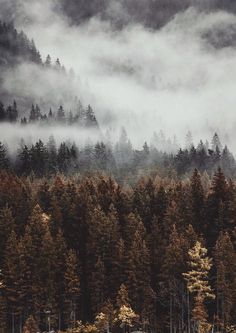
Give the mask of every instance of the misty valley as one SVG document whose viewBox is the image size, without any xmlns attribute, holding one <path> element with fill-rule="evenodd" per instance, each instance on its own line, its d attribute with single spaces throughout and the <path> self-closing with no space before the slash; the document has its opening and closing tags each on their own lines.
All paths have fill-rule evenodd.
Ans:
<svg viewBox="0 0 236 333">
<path fill-rule="evenodd" d="M 51 0 L 47 1 L 27 0 L 0 0 L 0 333 L 236 333 L 236 120 L 235 116 L 236 48 L 236 6 L 232 1 L 170 0 Z"/>
</svg>

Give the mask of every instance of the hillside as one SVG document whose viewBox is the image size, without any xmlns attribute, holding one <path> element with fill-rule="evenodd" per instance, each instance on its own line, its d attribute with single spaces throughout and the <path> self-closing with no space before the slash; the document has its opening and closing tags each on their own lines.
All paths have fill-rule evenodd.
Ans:
<svg viewBox="0 0 236 333">
<path fill-rule="evenodd" d="M 24 61 L 25 62 L 32 62 L 38 64 L 42 64 L 41 56 L 35 45 L 33 40 L 30 41 L 23 31 L 19 32 L 15 29 L 14 24 L 9 24 L 0 22 L 0 66 L 12 66 Z"/>
</svg>

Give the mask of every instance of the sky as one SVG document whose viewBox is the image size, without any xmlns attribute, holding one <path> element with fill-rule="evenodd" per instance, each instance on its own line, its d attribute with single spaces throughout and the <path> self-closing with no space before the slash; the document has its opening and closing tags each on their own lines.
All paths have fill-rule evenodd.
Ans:
<svg viewBox="0 0 236 333">
<path fill-rule="evenodd" d="M 219 132 L 223 140 L 236 152 L 235 135 L 236 120 L 235 116 L 236 96 L 235 92 L 236 74 L 236 50 L 233 39 L 236 28 L 236 16 L 222 11 L 210 12 L 200 11 L 196 8 L 191 8 L 175 16 L 159 30 L 152 30 L 137 24 L 128 24 L 122 29 L 117 30 L 108 23 L 95 18 L 78 26 L 71 26 L 64 15 L 54 11 L 52 1 L 19 0 L 18 4 L 22 6 L 16 20 L 17 28 L 26 32 L 29 37 L 33 38 L 44 59 L 49 53 L 53 59 L 59 58 L 66 68 L 72 68 L 78 77 L 70 86 L 65 82 L 58 83 L 58 79 L 48 77 L 46 81 L 51 85 L 44 85 L 41 75 L 37 83 L 32 83 L 32 69 L 28 65 L 22 66 L 18 70 L 16 83 L 15 73 L 5 79 L 9 90 L 18 91 L 22 89 L 21 78 L 28 74 L 28 85 L 24 85 L 24 90 L 39 96 L 47 94 L 56 81 L 55 97 L 59 101 L 68 88 L 85 103 L 93 106 L 101 126 L 111 128 L 115 133 L 121 126 L 125 126 L 133 142 L 139 146 L 145 141 L 149 141 L 154 131 L 162 130 L 170 137 L 176 134 L 181 143 L 189 129 L 196 141 L 201 138 L 210 140 L 215 131 Z"/>
</svg>

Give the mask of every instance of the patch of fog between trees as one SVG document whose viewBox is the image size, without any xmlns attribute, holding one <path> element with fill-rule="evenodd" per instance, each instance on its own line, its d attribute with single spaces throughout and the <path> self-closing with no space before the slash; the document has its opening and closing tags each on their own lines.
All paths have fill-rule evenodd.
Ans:
<svg viewBox="0 0 236 333">
<path fill-rule="evenodd" d="M 88 144 L 94 144 L 99 141 L 104 140 L 104 136 L 96 130 L 79 128 L 75 126 L 66 126 L 68 127 L 58 125 L 52 126 L 32 124 L 25 125 L 5 123 L 1 123 L 0 126 L 0 141 L 6 145 L 10 153 L 16 153 L 18 148 L 25 144 L 29 146 L 42 139 L 45 145 L 49 141 L 50 137 L 54 138 L 58 147 L 63 141 L 69 144 L 75 143 L 78 147 L 83 147 Z"/>
<path fill-rule="evenodd" d="M 216 130 L 235 151 L 235 119 L 234 115 L 236 102 L 235 88 L 236 76 L 236 51 L 234 46 L 220 47 L 221 37 L 229 34 L 236 25 L 236 16 L 225 12 L 204 13 L 192 8 L 177 15 L 159 31 L 150 30 L 140 25 L 129 25 L 118 31 L 114 30 L 108 22 L 101 22 L 97 17 L 79 26 L 70 26 L 64 16 L 60 16 L 52 11 L 51 1 L 24 1 L 24 20 L 17 16 L 17 26 L 33 37 L 44 58 L 49 54 L 55 59 L 59 56 L 66 69 L 72 67 L 79 78 L 73 82 L 61 81 L 55 73 L 51 72 L 46 74 L 42 71 L 23 65 L 5 78 L 5 89 L 18 96 L 27 94 L 37 103 L 53 96 L 58 102 L 62 99 L 67 102 L 72 95 L 77 95 L 86 104 L 90 103 L 93 107 L 101 127 L 115 129 L 125 126 L 133 143 L 139 145 L 149 140 L 153 132 L 161 129 L 171 137 L 175 134 L 183 141 L 186 131 L 191 130 L 196 140 L 211 137 Z M 220 46 L 215 48 L 208 40 L 209 33 L 214 36 L 215 43 Z M 67 129 L 60 129 L 67 135 Z M 217 35 L 218 30 L 223 33 Z"/>
</svg>

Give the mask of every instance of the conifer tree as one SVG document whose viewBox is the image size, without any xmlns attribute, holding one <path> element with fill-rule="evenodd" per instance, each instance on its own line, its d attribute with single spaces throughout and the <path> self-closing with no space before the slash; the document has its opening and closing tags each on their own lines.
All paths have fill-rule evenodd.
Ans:
<svg viewBox="0 0 236 333">
<path fill-rule="evenodd" d="M 65 112 L 63 106 L 61 105 L 58 110 L 57 115 L 57 119 L 58 121 L 63 122 L 65 118 Z"/>
<path fill-rule="evenodd" d="M 9 160 L 7 155 L 8 155 L 7 149 L 5 145 L 4 144 L 0 142 L 0 169 L 8 169 L 9 167 Z"/>
<path fill-rule="evenodd" d="M 118 308 L 119 308 L 124 305 L 128 306 L 130 305 L 130 301 L 127 288 L 126 288 L 125 284 L 121 284 L 121 285 L 118 292 L 116 299 L 116 304 Z"/>
<path fill-rule="evenodd" d="M 183 300 L 185 296 L 183 292 L 183 288 L 182 273 L 186 271 L 185 254 L 184 252 L 185 248 L 185 240 L 182 235 L 179 234 L 175 225 L 173 225 L 169 239 L 169 243 L 165 249 L 164 259 L 160 274 L 162 288 L 161 288 L 159 297 L 166 300 L 168 306 L 165 310 L 169 315 L 169 324 L 171 332 L 176 330 L 180 325 L 180 319 L 178 315 L 179 313 L 183 313 Z M 183 324 L 181 321 L 181 325 Z"/>
<path fill-rule="evenodd" d="M 202 246 L 200 242 L 197 241 L 194 247 L 189 250 L 189 266 L 190 270 L 186 273 L 182 273 L 184 277 L 187 282 L 187 288 L 190 293 L 194 295 L 194 303 L 192 311 L 192 319 L 196 325 L 198 333 L 205 333 L 209 331 L 210 325 L 207 320 L 208 316 L 205 305 L 204 303 L 206 299 L 214 299 L 215 297 L 208 280 L 208 275 L 210 270 L 212 266 L 212 260 L 207 255 L 207 249 Z"/>
<path fill-rule="evenodd" d="M 46 59 L 45 64 L 47 67 L 50 67 L 52 63 L 50 55 L 48 55 Z"/>
<path fill-rule="evenodd" d="M 0 120 L 1 122 L 6 120 L 6 112 L 3 104 L 0 100 Z"/>
<path fill-rule="evenodd" d="M 230 237 L 228 233 L 220 233 L 219 237 L 216 243 L 214 250 L 214 256 L 216 268 L 216 301 L 217 309 L 216 307 L 217 317 L 217 327 L 225 330 L 227 326 L 233 323 L 234 313 L 234 305 L 236 302 L 236 296 L 234 290 L 236 283 L 235 279 L 236 265 L 236 253 Z"/>
<path fill-rule="evenodd" d="M 23 333 L 37 333 L 39 332 L 39 328 L 36 321 L 33 316 L 29 316 L 24 325 L 23 329 Z"/>
<path fill-rule="evenodd" d="M 4 287 L 2 276 L 2 273 L 0 269 L 0 331 L 3 332 L 5 331 L 7 324 L 6 301 L 6 300 L 3 293 Z"/>
<path fill-rule="evenodd" d="M 103 333 L 105 331 L 108 333 L 109 333 L 111 328 L 112 328 L 114 319 L 114 308 L 110 300 L 107 300 L 103 306 L 102 305 L 101 312 L 96 316 L 95 320 L 95 324 L 99 332 Z"/>
<path fill-rule="evenodd" d="M 15 227 L 15 221 L 12 214 L 12 210 L 7 206 L 5 208 L 1 209 L 0 210 L 0 253 L 4 253 L 5 249 L 6 242 L 7 240 L 10 236 Z M 0 256 L 0 261 L 2 264 L 2 259 Z"/>
<path fill-rule="evenodd" d="M 116 304 L 117 310 L 115 314 L 114 322 L 119 324 L 119 325 L 123 330 L 125 332 L 131 328 L 129 327 L 132 327 L 134 322 L 138 320 L 138 315 L 136 314 L 135 313 L 131 307 L 127 287 L 123 284 L 122 284 L 119 289 L 116 299 Z"/>
<path fill-rule="evenodd" d="M 78 273 L 78 264 L 77 259 L 76 252 L 72 250 L 70 250 L 66 258 L 66 262 L 65 281 L 65 303 L 67 311 L 67 323 L 70 324 L 74 323 L 73 327 L 74 326 L 76 321 L 76 306 L 80 292 L 80 281 Z M 69 317 L 68 315 L 69 312 Z M 70 318 L 71 320 L 68 319 Z"/>
<path fill-rule="evenodd" d="M 90 286 L 91 307 L 92 307 L 93 314 L 94 314 L 98 313 L 105 301 L 105 270 L 104 263 L 101 258 L 100 255 L 97 260 L 95 265 L 95 269 L 92 273 L 89 286 Z"/>
<path fill-rule="evenodd" d="M 203 216 L 204 200 L 204 196 L 203 187 L 202 187 L 200 174 L 198 173 L 197 169 L 195 169 L 191 179 L 191 213 L 192 223 L 191 223 L 193 227 L 196 231 L 201 232 L 203 227 Z"/>
</svg>

